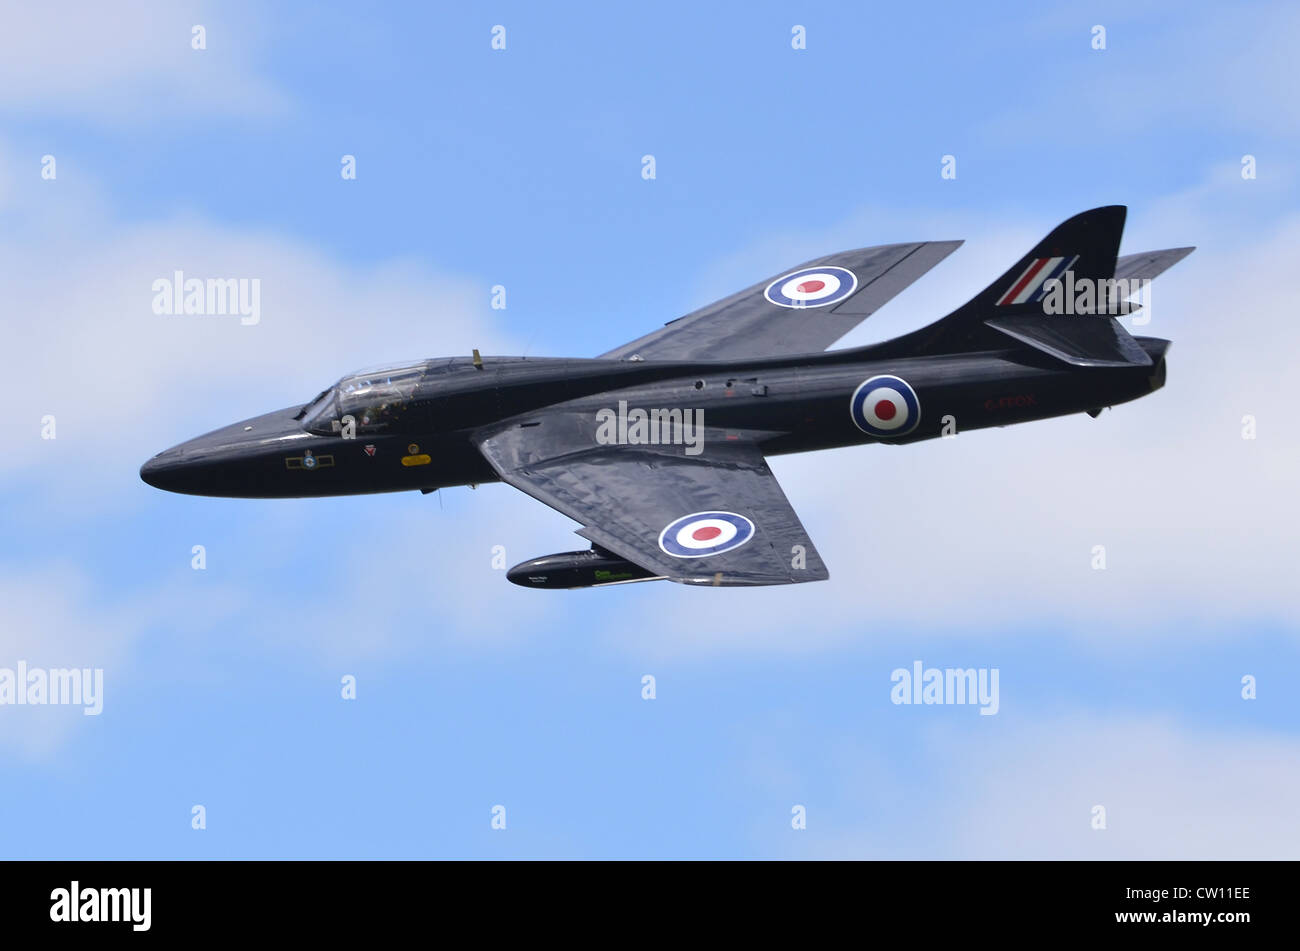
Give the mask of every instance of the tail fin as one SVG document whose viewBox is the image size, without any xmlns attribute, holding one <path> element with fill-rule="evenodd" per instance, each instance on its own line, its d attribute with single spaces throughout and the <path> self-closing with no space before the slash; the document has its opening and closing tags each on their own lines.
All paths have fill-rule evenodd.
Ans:
<svg viewBox="0 0 1300 951">
<path fill-rule="evenodd" d="M 1059 279 L 1069 270 L 1077 281 L 1111 279 L 1114 275 L 1126 214 L 1125 206 L 1114 205 L 1093 209 L 1070 218 L 1057 227 L 1017 263 L 954 315 L 977 311 L 976 319 L 1012 316 L 1023 313 L 1042 313 L 1041 302 L 1050 280 Z"/>
<path fill-rule="evenodd" d="M 1101 314 L 1073 320 L 1045 320 L 1043 312 L 992 318 L 985 321 L 988 326 L 1073 365 L 1096 367 L 1152 366 L 1154 358 L 1111 315 L 1132 313 L 1142 308 L 1141 303 L 1125 299 L 1131 294 L 1137 294 L 1140 285 L 1146 284 L 1195 250 L 1192 246 L 1126 255 L 1118 258 L 1115 266 L 1114 279 L 1095 291 L 1096 303 L 1104 308 Z"/>
<path fill-rule="evenodd" d="M 1049 288 L 1049 281 L 1062 279 L 1066 272 L 1072 273 L 1074 280 L 1107 280 L 1114 277 L 1119 246 L 1126 217 L 1126 206 L 1114 205 L 1096 208 L 1077 215 L 1059 225 L 1013 266 L 974 298 L 941 320 L 893 342 L 915 354 L 950 352 L 998 346 L 1005 343 L 1004 331 L 985 322 L 1007 318 L 1029 318 L 1054 319 L 1045 316 L 1042 301 Z"/>
</svg>

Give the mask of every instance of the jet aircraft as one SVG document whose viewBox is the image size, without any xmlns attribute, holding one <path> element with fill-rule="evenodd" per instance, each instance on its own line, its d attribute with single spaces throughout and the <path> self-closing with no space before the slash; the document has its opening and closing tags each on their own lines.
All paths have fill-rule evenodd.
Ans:
<svg viewBox="0 0 1300 951">
<path fill-rule="evenodd" d="M 591 549 L 537 557 L 509 570 L 508 579 L 529 588 L 575 588 L 659 579 L 704 586 L 772 585 L 824 580 L 829 572 L 766 462 L 769 456 L 871 443 L 905 444 L 950 434 L 1102 409 L 1143 396 L 1165 385 L 1167 340 L 1131 335 L 1115 318 L 1140 308 L 1135 293 L 1194 248 L 1117 255 L 1127 209 L 1106 205 L 1067 219 L 974 299 L 930 325 L 881 343 L 835 351 L 826 349 L 957 248 L 960 240 L 880 245 L 822 257 L 776 275 L 595 358 L 453 357 L 418 361 L 347 375 L 308 402 L 245 420 L 165 450 L 144 464 L 140 477 L 153 487 L 197 495 L 256 498 L 328 496 L 506 482 L 579 522 Z"/>
</svg>

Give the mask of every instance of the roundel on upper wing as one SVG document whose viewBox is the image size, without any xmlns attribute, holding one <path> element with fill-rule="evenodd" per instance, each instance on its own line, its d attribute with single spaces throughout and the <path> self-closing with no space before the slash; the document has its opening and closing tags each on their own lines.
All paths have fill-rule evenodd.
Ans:
<svg viewBox="0 0 1300 951">
<path fill-rule="evenodd" d="M 913 388 L 900 377 L 889 375 L 879 375 L 866 380 L 855 391 L 851 399 L 850 410 L 854 424 L 861 430 L 870 435 L 883 438 L 900 436 L 910 432 L 919 424 L 921 414 L 919 401 Z"/>
<path fill-rule="evenodd" d="M 768 301 L 779 306 L 793 308 L 809 308 L 826 306 L 842 301 L 854 293 L 857 288 L 857 279 L 853 272 L 843 267 L 824 265 L 803 268 L 772 281 L 763 292 Z"/>
<path fill-rule="evenodd" d="M 744 516 L 729 512 L 709 511 L 695 513 L 678 518 L 665 527 L 659 535 L 658 545 L 666 554 L 682 558 L 695 558 L 718 554 L 738 548 L 752 539 L 755 529 L 754 523 Z"/>
</svg>

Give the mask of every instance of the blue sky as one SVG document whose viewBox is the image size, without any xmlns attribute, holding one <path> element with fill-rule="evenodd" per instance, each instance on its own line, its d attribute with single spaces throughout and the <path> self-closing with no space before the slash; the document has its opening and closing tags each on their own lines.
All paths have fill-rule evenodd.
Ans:
<svg viewBox="0 0 1300 951">
<path fill-rule="evenodd" d="M 111 14 L 91 4 L 4 5 L 0 44 L 0 265 L 14 409 L 3 421 L 0 665 L 104 667 L 104 712 L 0 706 L 0 855 L 12 857 L 1294 857 L 1300 847 L 1300 717 L 1290 691 L 1298 668 L 1295 402 L 1298 119 L 1291 63 L 1300 17 L 1286 5 L 1104 4 L 867 7 L 821 3 L 447 7 L 138 3 Z M 140 462 L 183 438 L 308 397 L 356 366 L 469 352 L 591 356 L 812 256 L 869 244 L 964 237 L 964 247 L 845 340 L 860 344 L 915 328 L 967 299 L 1068 214 L 1110 202 L 1130 206 L 1125 251 L 1197 244 L 1198 251 L 1157 283 L 1145 333 L 1174 339 L 1167 388 L 1116 410 L 898 449 L 871 446 L 776 460 L 773 467 L 831 570 L 831 581 L 786 589 L 699 591 L 661 583 L 579 592 L 523 592 L 490 565 L 495 544 L 509 562 L 584 546 L 567 519 L 505 486 L 332 500 L 242 501 L 168 496 L 138 481 Z M 174 271 L 261 279 L 259 325 L 153 315 L 151 281 Z M 1000 670 L 1000 711 L 890 703 L 890 673 L 914 663 Z M 508 289 L 506 311 L 488 306 L 494 284 Z M 192 25 L 206 26 L 207 49 L 190 49 Z M 790 49 L 792 26 L 806 26 L 807 50 Z M 489 48 L 493 25 L 506 26 L 507 49 Z M 340 699 L 343 676 L 357 677 L 357 700 Z M 190 569 L 194 544 L 206 546 L 207 570 Z M 42 155 L 56 156 L 57 179 L 40 178 Z M 791 829 L 792 806 L 807 807 L 807 830 Z M 338 174 L 345 154 L 357 156 L 356 181 Z M 940 179 L 943 155 L 956 156 L 957 179 Z M 1106 571 L 1089 566 L 1095 544 L 1107 546 Z M 57 439 L 39 438 L 44 415 L 57 417 Z M 1242 416 L 1257 417 L 1258 438 L 1241 439 Z M 1258 699 L 1241 699 L 1245 675 L 1258 678 Z M 193 805 L 206 807 L 207 829 L 191 829 Z M 1091 48 L 1093 25 L 1106 26 L 1106 50 Z"/>
</svg>

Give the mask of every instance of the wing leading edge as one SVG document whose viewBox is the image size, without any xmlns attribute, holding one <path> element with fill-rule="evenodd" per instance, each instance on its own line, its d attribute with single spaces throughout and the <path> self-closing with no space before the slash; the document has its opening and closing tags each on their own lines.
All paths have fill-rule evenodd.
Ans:
<svg viewBox="0 0 1300 951">
<path fill-rule="evenodd" d="M 694 359 L 706 360 L 760 357 L 817 352 L 826 349 L 959 247 L 961 240 L 886 245 L 848 251 L 812 260 L 675 320 L 656 331 L 600 356 L 611 359 L 641 358 L 647 360 Z"/>
<path fill-rule="evenodd" d="M 504 481 L 583 524 L 578 534 L 656 574 L 681 583 L 729 586 L 787 584 L 827 579 L 829 573 L 751 436 L 704 429 L 703 452 L 692 457 L 679 445 L 600 445 L 596 439 L 596 421 L 588 414 L 554 411 L 479 433 L 475 442 Z"/>
</svg>

